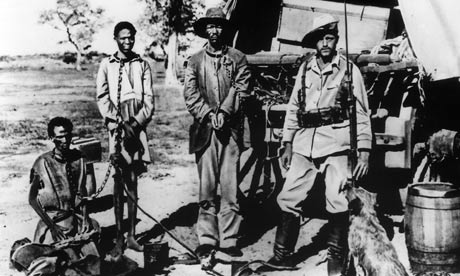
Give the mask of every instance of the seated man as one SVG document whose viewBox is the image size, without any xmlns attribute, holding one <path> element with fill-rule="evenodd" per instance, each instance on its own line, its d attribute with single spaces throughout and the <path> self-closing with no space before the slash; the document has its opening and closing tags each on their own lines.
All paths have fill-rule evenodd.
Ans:
<svg viewBox="0 0 460 276">
<path fill-rule="evenodd" d="M 87 164 L 81 152 L 70 148 L 73 126 L 69 119 L 61 117 L 55 117 L 48 123 L 48 135 L 55 145 L 54 149 L 39 156 L 35 162 L 31 171 L 30 180 L 29 203 L 40 218 L 34 236 L 34 243 L 55 244 L 59 242 L 64 243 L 71 238 L 88 236 L 92 232 L 100 232 L 98 223 L 89 217 L 84 202 L 82 198 L 94 192 L 95 184 L 87 171 Z M 75 261 L 90 255 L 100 257 L 94 242 L 90 239 L 83 240 L 77 243 L 74 239 L 65 250 L 71 260 Z M 98 275 L 100 271 L 98 265 L 92 268 L 91 275 Z"/>
</svg>

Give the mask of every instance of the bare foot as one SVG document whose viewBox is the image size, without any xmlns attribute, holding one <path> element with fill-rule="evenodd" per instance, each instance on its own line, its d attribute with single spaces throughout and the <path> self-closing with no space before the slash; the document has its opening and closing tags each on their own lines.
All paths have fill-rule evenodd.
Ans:
<svg viewBox="0 0 460 276">
<path fill-rule="evenodd" d="M 133 250 L 138 252 L 142 252 L 143 250 L 143 246 L 138 243 L 133 236 L 128 236 L 127 239 L 127 248 L 129 248 Z"/>
</svg>

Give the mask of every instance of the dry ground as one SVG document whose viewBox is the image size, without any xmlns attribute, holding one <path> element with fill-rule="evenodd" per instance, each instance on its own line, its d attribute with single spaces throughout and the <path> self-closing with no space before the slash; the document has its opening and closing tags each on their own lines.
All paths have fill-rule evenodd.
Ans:
<svg viewBox="0 0 460 276">
<path fill-rule="evenodd" d="M 32 238 L 37 217 L 27 203 L 28 189 L 28 172 L 35 158 L 41 153 L 51 148 L 51 144 L 46 135 L 46 123 L 51 117 L 59 115 L 70 117 L 76 126 L 75 135 L 92 135 L 101 140 L 104 148 L 103 158 L 107 158 L 105 133 L 95 102 L 95 65 L 82 72 L 76 72 L 69 68 L 60 66 L 49 69 L 39 70 L 0 70 L 0 238 L 0 275 L 23 275 L 8 268 L 9 249 L 13 242 L 24 237 Z M 191 248 L 195 248 L 197 244 L 194 228 L 197 212 L 198 180 L 193 157 L 187 153 L 189 116 L 185 110 L 180 87 L 166 87 L 157 83 L 156 87 L 156 115 L 148 130 L 155 162 L 139 180 L 139 204 L 152 215 L 163 222 Z M 301 271 L 268 273 L 265 275 L 327 275 L 324 261 L 324 219 L 316 218 L 306 222 L 302 229 L 298 245 Z M 274 238 L 273 214 L 253 206 L 247 213 L 251 216 L 259 219 L 257 223 L 248 224 L 244 229 L 247 234 L 243 250 L 244 256 L 239 260 L 246 261 L 259 259 L 266 260 L 270 256 Z M 163 240 L 168 241 L 171 248 L 170 255 L 176 256 L 187 252 L 162 232 L 156 224 L 144 215 L 139 213 L 139 222 L 137 226 L 139 237 L 142 242 Z M 93 216 L 101 223 L 107 236 L 113 233 L 114 220 L 110 197 L 112 186 L 110 182 L 103 193 Z M 207 275 L 197 266 L 174 265 L 168 275 Z M 402 234 L 397 233 L 393 241 L 404 264 L 408 266 L 407 254 Z M 225 275 L 230 275 L 231 268 L 225 255 L 219 253 L 218 258 L 223 260 L 222 264 L 217 265 L 216 270 Z M 107 167 L 107 162 L 96 163 L 97 184 L 100 184 Z M 129 250 L 125 253 L 143 268 L 143 255 Z"/>
</svg>

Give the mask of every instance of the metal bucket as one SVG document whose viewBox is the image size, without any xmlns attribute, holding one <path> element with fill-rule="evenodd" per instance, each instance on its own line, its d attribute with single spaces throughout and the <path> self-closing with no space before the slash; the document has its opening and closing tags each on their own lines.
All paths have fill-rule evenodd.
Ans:
<svg viewBox="0 0 460 276">
<path fill-rule="evenodd" d="M 150 243 L 144 244 L 144 269 L 151 272 L 161 272 L 165 267 L 169 266 L 169 247 L 167 242 L 157 243 Z"/>
</svg>

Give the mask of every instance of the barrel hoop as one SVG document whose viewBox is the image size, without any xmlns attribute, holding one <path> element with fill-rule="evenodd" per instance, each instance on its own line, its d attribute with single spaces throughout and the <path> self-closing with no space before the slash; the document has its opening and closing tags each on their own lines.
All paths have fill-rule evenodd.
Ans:
<svg viewBox="0 0 460 276">
<path fill-rule="evenodd" d="M 407 206 L 416 207 L 414 208 L 429 210 L 459 210 L 459 207 L 457 206 L 452 206 L 457 208 L 432 208 L 423 206 L 419 206 L 408 203 L 406 203 Z"/>
</svg>

